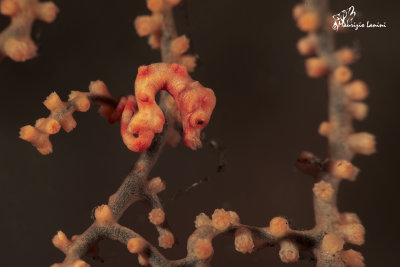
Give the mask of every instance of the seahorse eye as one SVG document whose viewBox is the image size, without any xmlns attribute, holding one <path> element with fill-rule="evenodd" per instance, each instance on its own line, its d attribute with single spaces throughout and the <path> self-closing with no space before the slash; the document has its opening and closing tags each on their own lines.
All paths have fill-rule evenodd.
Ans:
<svg viewBox="0 0 400 267">
<path fill-rule="evenodd" d="M 199 111 L 191 115 L 190 119 L 190 123 L 192 127 L 197 127 L 195 128 L 201 127 L 201 126 L 206 124 L 206 120 L 207 121 L 204 113 L 200 111 L 199 113 Z"/>
</svg>

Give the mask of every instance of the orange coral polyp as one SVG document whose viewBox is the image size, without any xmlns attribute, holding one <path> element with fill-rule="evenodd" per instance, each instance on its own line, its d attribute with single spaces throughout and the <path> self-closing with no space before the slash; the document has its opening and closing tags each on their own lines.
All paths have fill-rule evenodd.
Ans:
<svg viewBox="0 0 400 267">
<path fill-rule="evenodd" d="M 346 264 L 346 266 L 351 267 L 365 267 L 364 260 L 364 258 L 361 253 L 356 251 L 352 249 L 348 249 L 350 250 L 345 250 L 340 252 L 340 255 L 342 259 Z"/>
<path fill-rule="evenodd" d="M 212 244 L 210 239 L 203 239 L 201 238 L 197 240 L 194 246 L 194 254 L 198 259 L 203 260 L 210 258 L 213 254 L 214 250 L 213 249 Z"/>
<path fill-rule="evenodd" d="M 36 6 L 35 13 L 37 16 L 37 18 L 45 22 L 50 23 L 54 21 L 59 11 L 58 7 L 52 2 L 47 2 L 43 3 L 40 3 Z"/>
<path fill-rule="evenodd" d="M 223 209 L 216 209 L 213 214 L 212 217 L 212 226 L 216 229 L 220 231 L 224 231 L 230 226 L 231 222 L 231 217 L 229 213 Z"/>
<path fill-rule="evenodd" d="M 2 0 L 0 4 L 0 13 L 7 16 L 12 16 L 16 15 L 19 11 L 20 10 L 18 5 L 15 1 L 9 0 Z"/>
<path fill-rule="evenodd" d="M 270 222 L 270 223 L 269 229 L 271 234 L 272 235 L 277 238 L 280 238 L 286 235 L 290 229 L 288 221 L 285 218 L 281 217 L 274 217 Z"/>
<path fill-rule="evenodd" d="M 326 234 L 322 240 L 321 245 L 321 250 L 326 253 L 329 254 L 333 254 L 337 252 L 342 250 L 344 244 L 344 240 L 340 237 L 334 234 Z"/>
<path fill-rule="evenodd" d="M 38 129 L 37 128 L 30 125 L 26 125 L 20 129 L 20 138 L 31 143 L 41 154 L 46 155 L 52 152 L 52 145 L 49 139 L 49 134 Z"/>
<path fill-rule="evenodd" d="M 155 208 L 157 209 L 152 209 L 150 213 L 148 215 L 149 220 L 152 224 L 157 225 L 158 225 L 162 224 L 165 220 L 165 214 L 163 210 L 159 208 Z"/>
<path fill-rule="evenodd" d="M 24 40 L 19 40 L 12 38 L 11 38 L 5 42 L 4 47 L 4 53 L 9 57 L 15 61 L 22 62 L 27 60 L 35 56 L 36 54 L 37 49 L 36 47 L 31 40 L 28 39 Z"/>
<path fill-rule="evenodd" d="M 39 0 L 2 0 L 0 4 L 0 13 L 11 17 L 11 24 L 0 33 L 0 58 L 7 56 L 15 61 L 22 62 L 32 58 L 36 56 L 37 48 L 31 38 L 31 29 L 34 22 L 37 19 L 50 23 L 54 21 L 58 12 L 57 6 L 51 2 L 39 2 Z"/>
<path fill-rule="evenodd" d="M 127 243 L 127 247 L 130 253 L 139 253 L 143 251 L 146 246 L 146 241 L 143 239 L 139 237 L 134 237 L 136 238 L 131 238 Z"/>
<path fill-rule="evenodd" d="M 98 206 L 95 210 L 95 217 L 97 222 L 101 225 L 107 225 L 112 223 L 115 222 L 112 212 L 109 206 L 104 204 L 105 205 Z"/>
<path fill-rule="evenodd" d="M 201 227 L 205 227 L 210 226 L 212 225 L 212 221 L 206 214 L 202 213 L 197 216 L 196 215 L 195 224 L 196 229 L 200 228 Z"/>
<path fill-rule="evenodd" d="M 159 14 L 155 14 L 151 16 L 144 15 L 146 16 L 139 16 L 136 18 L 134 23 L 136 31 L 137 31 L 138 35 L 142 37 L 145 36 L 152 34 L 160 30 L 162 25 L 162 18 Z"/>
<path fill-rule="evenodd" d="M 312 11 L 309 11 L 304 13 L 298 18 L 297 25 L 300 30 L 307 32 L 312 32 L 317 30 L 320 25 L 318 24 L 320 23 L 319 18 L 317 13 Z"/>
<path fill-rule="evenodd" d="M 253 239 L 251 233 L 248 229 L 244 228 L 239 228 L 235 233 L 235 249 L 240 252 L 244 254 L 246 253 L 250 253 L 252 252 L 254 248 L 254 244 Z"/>
<path fill-rule="evenodd" d="M 147 0 L 147 5 L 148 9 L 152 11 L 153 12 L 159 12 L 163 9 L 164 5 L 164 1 L 162 0 Z"/>
<path fill-rule="evenodd" d="M 164 249 L 170 248 L 174 245 L 175 241 L 174 235 L 169 231 L 168 230 L 164 230 L 160 235 L 158 239 L 159 245 L 161 247 L 166 248 Z"/>
<path fill-rule="evenodd" d="M 56 235 L 53 237 L 52 242 L 55 247 L 59 249 L 63 252 L 66 253 L 68 249 L 72 243 L 62 231 L 58 231 Z"/>
<path fill-rule="evenodd" d="M 186 52 L 189 48 L 189 39 L 184 35 L 179 37 L 178 37 L 171 41 L 171 46 L 170 44 L 171 51 L 175 54 L 179 56 Z"/>
<path fill-rule="evenodd" d="M 198 82 L 192 80 L 184 66 L 176 64 L 156 63 L 151 65 L 139 67 L 135 85 L 135 92 L 138 111 L 133 110 L 125 112 L 124 119 L 120 122 L 125 122 L 127 118 L 132 117 L 128 125 L 121 125 L 121 132 L 124 142 L 129 149 L 137 152 L 147 149 L 150 145 L 154 137 L 154 134 L 162 131 L 165 120 L 164 115 L 160 108 L 155 101 L 155 96 L 159 90 L 167 90 L 175 100 L 181 116 L 184 135 L 184 144 L 191 148 L 196 149 L 201 146 L 200 136 L 200 132 L 208 123 L 216 102 L 215 96 L 212 90 L 204 87 Z"/>
</svg>

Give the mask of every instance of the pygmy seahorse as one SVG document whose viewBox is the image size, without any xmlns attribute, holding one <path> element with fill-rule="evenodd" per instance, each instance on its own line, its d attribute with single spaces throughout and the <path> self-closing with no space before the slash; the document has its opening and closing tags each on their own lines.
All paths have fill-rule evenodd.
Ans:
<svg viewBox="0 0 400 267">
<path fill-rule="evenodd" d="M 139 67 L 135 83 L 135 97 L 130 96 L 125 100 L 126 104 L 121 119 L 121 134 L 124 142 L 129 149 L 137 152 L 145 150 L 150 146 L 155 134 L 162 131 L 165 120 L 164 114 L 156 102 L 155 96 L 159 90 L 166 90 L 174 99 L 180 114 L 183 130 L 183 138 L 184 144 L 194 150 L 201 146 L 200 132 L 208 123 L 216 103 L 216 98 L 212 90 L 203 86 L 198 82 L 192 80 L 184 66 L 178 64 L 157 63 L 146 66 Z"/>
</svg>

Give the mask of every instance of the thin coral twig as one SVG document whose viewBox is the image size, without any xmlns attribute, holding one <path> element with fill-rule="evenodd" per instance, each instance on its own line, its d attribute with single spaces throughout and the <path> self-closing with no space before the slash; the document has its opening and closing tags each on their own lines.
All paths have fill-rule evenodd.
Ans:
<svg viewBox="0 0 400 267">
<path fill-rule="evenodd" d="M 342 250 L 345 242 L 361 245 L 364 241 L 364 228 L 355 214 L 339 213 L 337 206 L 337 198 L 340 182 L 345 179 L 354 181 L 359 170 L 349 162 L 356 153 L 369 155 L 375 152 L 375 141 L 373 136 L 367 133 L 353 133 L 352 120 L 365 118 L 367 109 L 365 104 L 357 101 L 367 97 L 367 89 L 364 82 L 358 81 L 349 82 L 352 76 L 351 70 L 345 65 L 351 64 L 356 58 L 354 50 L 347 48 L 335 51 L 334 34 L 332 27 L 332 22 L 328 7 L 329 0 L 305 0 L 303 4 L 297 5 L 294 9 L 294 16 L 300 29 L 309 34 L 298 41 L 298 50 L 303 55 L 316 54 L 316 57 L 306 59 L 306 69 L 309 77 L 316 78 L 324 75 L 328 75 L 329 99 L 328 111 L 329 117 L 329 122 L 323 122 L 320 127 L 319 132 L 328 138 L 328 158 L 323 164 L 319 163 L 320 170 L 317 176 L 319 182 L 314 185 L 314 206 L 316 226 L 326 233 L 320 245 L 315 251 L 318 266 L 364 266 L 362 255 L 354 250 Z M 314 173 L 318 168 L 315 164 L 314 155 L 303 154 L 300 169 L 315 177 Z M 308 164 L 304 164 L 304 158 Z"/>
</svg>

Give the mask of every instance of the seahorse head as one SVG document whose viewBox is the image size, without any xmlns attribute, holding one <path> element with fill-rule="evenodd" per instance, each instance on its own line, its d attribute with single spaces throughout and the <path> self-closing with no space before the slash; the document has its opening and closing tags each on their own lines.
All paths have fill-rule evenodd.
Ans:
<svg viewBox="0 0 400 267">
<path fill-rule="evenodd" d="M 192 82 L 186 90 L 181 94 L 179 103 L 178 107 L 181 113 L 184 136 L 183 140 L 185 145 L 189 147 L 194 150 L 202 146 L 200 136 L 201 131 L 209 122 L 211 115 L 216 103 L 216 98 L 212 90 L 203 86 L 198 82 Z"/>
</svg>

